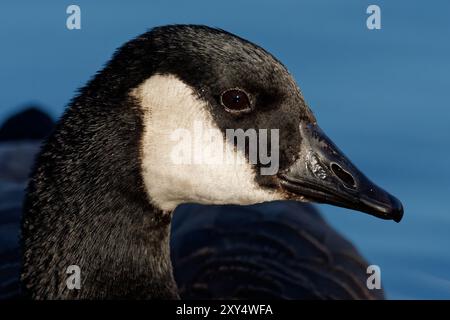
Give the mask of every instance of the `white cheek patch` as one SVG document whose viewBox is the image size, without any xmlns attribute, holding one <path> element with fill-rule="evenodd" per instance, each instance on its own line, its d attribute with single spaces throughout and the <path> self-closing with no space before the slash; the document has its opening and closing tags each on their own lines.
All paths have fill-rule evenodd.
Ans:
<svg viewBox="0 0 450 320">
<path fill-rule="evenodd" d="M 224 143 L 222 135 L 208 110 L 209 106 L 195 95 L 192 89 L 173 75 L 154 75 L 133 91 L 132 95 L 138 100 L 143 110 L 144 118 L 144 131 L 142 141 L 142 168 L 144 184 L 153 203 L 163 210 L 172 210 L 181 203 L 192 202 L 207 204 L 250 204 L 281 199 L 281 195 L 261 188 L 255 181 L 255 174 L 251 165 L 247 162 L 245 155 Z M 198 131 L 200 123 L 204 134 L 199 136 Z"/>
</svg>

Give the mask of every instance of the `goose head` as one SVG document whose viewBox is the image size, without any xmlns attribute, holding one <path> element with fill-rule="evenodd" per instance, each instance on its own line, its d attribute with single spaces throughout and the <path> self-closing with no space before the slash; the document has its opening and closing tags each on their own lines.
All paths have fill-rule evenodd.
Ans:
<svg viewBox="0 0 450 320">
<path fill-rule="evenodd" d="M 33 298 L 109 298 L 113 297 L 146 298 L 152 297 L 171 298 L 177 297 L 176 285 L 172 275 L 169 246 L 171 213 L 179 204 L 193 202 L 207 204 L 251 204 L 277 200 L 290 200 L 322 202 L 357 210 L 385 219 L 400 221 L 403 211 L 401 203 L 362 174 L 321 130 L 294 80 L 282 63 L 262 48 L 227 32 L 202 26 L 180 25 L 155 28 L 122 46 L 103 69 L 75 97 L 43 146 L 37 159 L 27 192 L 22 230 L 24 253 L 23 283 Z M 69 291 L 65 285 L 65 267 L 78 264 L 83 273 L 83 291 Z"/>
<path fill-rule="evenodd" d="M 181 203 L 192 202 L 207 204 L 250 204 L 283 199 L 321 202 L 365 212 L 384 219 L 400 221 L 403 211 L 401 202 L 369 180 L 320 129 L 297 84 L 284 65 L 268 52 L 256 45 L 224 31 L 203 27 L 177 26 L 154 30 L 153 44 L 155 48 L 157 64 L 151 75 L 130 92 L 142 110 L 144 129 L 142 140 L 142 174 L 149 197 L 159 208 L 169 211 Z"/>
</svg>

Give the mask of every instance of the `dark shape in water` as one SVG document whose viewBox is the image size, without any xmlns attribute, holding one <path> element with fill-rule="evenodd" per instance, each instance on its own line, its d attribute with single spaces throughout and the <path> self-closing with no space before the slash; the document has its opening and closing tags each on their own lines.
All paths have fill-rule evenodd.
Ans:
<svg viewBox="0 0 450 320">
<path fill-rule="evenodd" d="M 34 106 L 31 106 L 23 111 L 12 116 L 4 123 L 0 129 L 0 142 L 24 140 L 40 140 L 48 136 L 53 129 L 54 125 L 54 122 L 52 118 L 38 107 Z"/>
</svg>

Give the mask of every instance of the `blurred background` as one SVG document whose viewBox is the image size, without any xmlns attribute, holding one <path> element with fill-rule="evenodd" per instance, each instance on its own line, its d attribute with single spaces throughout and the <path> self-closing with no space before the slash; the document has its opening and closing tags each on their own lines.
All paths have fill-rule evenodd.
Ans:
<svg viewBox="0 0 450 320">
<path fill-rule="evenodd" d="M 450 112 L 448 94 L 450 87 L 450 2 L 445 0 L 427 1 L 331 1 L 318 0 L 302 1 L 156 1 L 48 1 L 42 2 L 2 0 L 0 24 L 0 124 L 13 114 L 32 104 L 39 106 L 57 120 L 77 90 L 105 64 L 115 50 L 125 42 L 154 26 L 177 23 L 204 24 L 225 29 L 260 45 L 280 59 L 295 77 L 323 129 L 363 172 L 400 199 L 405 207 L 404 220 L 398 224 L 348 210 L 324 205 L 318 207 L 331 224 L 353 242 L 370 262 L 381 267 L 383 285 L 389 299 L 450 299 L 450 209 L 446 201 L 450 195 Z M 66 25 L 66 9 L 71 3 L 81 7 L 81 30 L 67 30 Z M 366 9 L 371 3 L 381 7 L 381 30 L 368 30 L 366 26 Z"/>
</svg>

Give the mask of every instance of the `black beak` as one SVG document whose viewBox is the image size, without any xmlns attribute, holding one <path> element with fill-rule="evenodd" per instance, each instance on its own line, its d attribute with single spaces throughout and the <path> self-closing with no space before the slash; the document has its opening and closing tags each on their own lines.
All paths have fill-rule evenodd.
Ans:
<svg viewBox="0 0 450 320">
<path fill-rule="evenodd" d="M 289 168 L 279 175 L 282 186 L 289 192 L 301 195 L 309 200 L 321 203 L 326 203 L 367 213 L 383 219 L 391 219 L 399 223 L 403 215 L 403 206 L 399 200 L 373 183 L 350 162 L 347 158 L 323 132 L 317 125 L 300 123 L 300 133 L 302 138 L 301 157 Z"/>
</svg>

